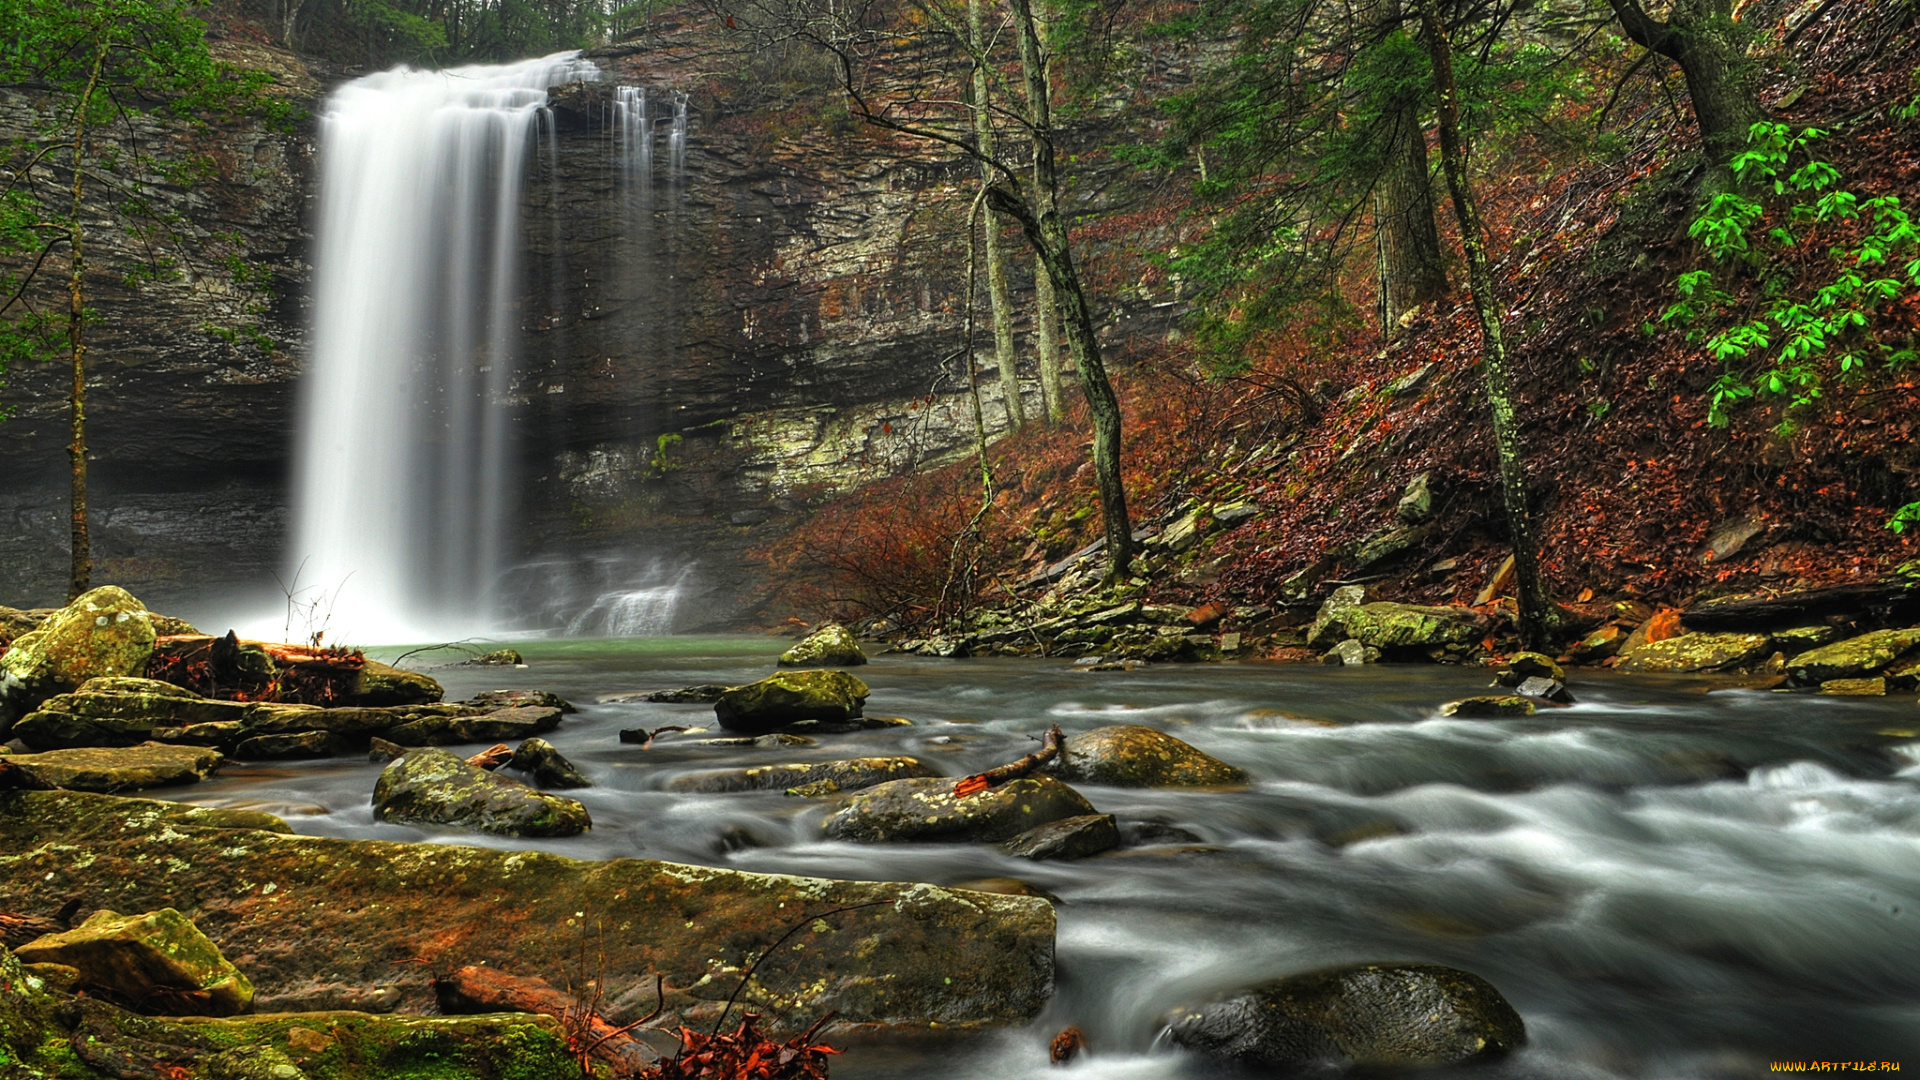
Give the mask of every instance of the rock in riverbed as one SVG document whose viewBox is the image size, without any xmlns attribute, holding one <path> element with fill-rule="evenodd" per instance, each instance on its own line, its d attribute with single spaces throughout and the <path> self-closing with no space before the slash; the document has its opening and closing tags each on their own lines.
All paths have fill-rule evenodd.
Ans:
<svg viewBox="0 0 1920 1080">
<path fill-rule="evenodd" d="M 1622 652 L 1616 669 L 1625 672 L 1683 674 L 1734 670 L 1761 660 L 1768 655 L 1770 639 L 1766 634 L 1714 633 L 1689 633 L 1641 645 Z"/>
<path fill-rule="evenodd" d="M 864 681 L 838 670 L 798 670 L 779 673 L 757 682 L 729 689 L 714 702 L 719 725 L 726 730 L 753 735 L 763 734 L 802 721 L 843 721 L 861 716 L 869 691 Z"/>
<path fill-rule="evenodd" d="M 780 667 L 850 667 L 863 665 L 868 662 L 855 637 L 846 627 L 830 623 L 813 632 L 780 655 L 777 662 Z"/>
<path fill-rule="evenodd" d="M 1066 860 L 1082 858 L 1111 849 L 1119 845 L 1121 839 L 1115 816 L 1110 814 L 1067 818 L 1033 828 L 1003 843 L 1001 849 L 1014 856 L 1037 860 Z"/>
<path fill-rule="evenodd" d="M 373 796 L 374 816 L 380 820 L 407 823 L 449 824 L 508 836 L 561 837 L 578 835 L 592 827 L 586 808 L 575 800 L 550 795 L 468 763 L 448 751 L 435 748 L 417 748 L 386 766 L 378 779 Z"/>
<path fill-rule="evenodd" d="M 1441 716 L 1467 718 L 1486 718 L 1533 715 L 1538 707 L 1533 699 L 1515 694 L 1509 695 L 1486 695 L 1471 697 L 1445 703 L 1438 708 Z"/>
<path fill-rule="evenodd" d="M 846 806 L 826 820 L 825 832 L 830 838 L 863 842 L 1001 842 L 1048 822 L 1099 813 L 1072 787 L 1050 777 L 1025 777 L 1005 782 L 961 799 L 954 796 L 955 780 L 948 778 L 903 779 L 881 784 L 854 797 Z"/>
<path fill-rule="evenodd" d="M 254 981 L 257 1010 L 360 1009 L 424 1013 L 435 1005 L 429 981 L 416 967 L 392 961 L 425 956 L 440 971 L 478 963 L 563 984 L 579 981 L 575 944 L 588 949 L 608 991 L 604 1008 L 642 1015 L 654 1005 L 652 972 L 666 976 L 667 1004 L 696 1027 L 711 1023 L 746 968 L 803 913 L 884 901 L 808 924 L 790 943 L 807 946 L 782 962 L 787 981 L 749 982 L 739 1002 L 760 1012 L 815 1018 L 834 1008 L 850 1023 L 960 1026 L 1023 1023 L 1037 1014 L 1053 989 L 1053 912 L 1045 901 L 887 882 L 844 882 L 630 859 L 588 863 L 533 851 L 297 836 L 270 815 L 68 792 L 0 792 L 0 911 L 55 911 L 69 896 L 113 896 L 116 906 L 141 910 L 172 906 L 190 918 Z M 557 1078 L 558 1068 L 515 1075 Z"/>
<path fill-rule="evenodd" d="M 0 738 L 4 738 L 13 722 L 53 695 L 74 690 L 89 679 L 112 676 L 133 677 L 143 676 L 157 636 L 152 619 L 141 602 L 119 587 L 104 586 L 85 593 L 17 639 L 0 659 Z"/>
<path fill-rule="evenodd" d="M 7 761 L 49 786 L 69 790 L 108 793 L 199 782 L 216 771 L 225 760 L 221 753 L 207 748 L 150 743 L 131 747 L 77 748 L 8 756 Z"/>
<path fill-rule="evenodd" d="M 125 916 L 104 909 L 93 913 L 82 925 L 64 932 L 44 936 L 14 951 L 23 964 L 63 964 L 78 971 L 77 987 L 137 1009 L 175 1015 L 229 1016 L 249 1010 L 255 993 L 251 983 L 192 922 L 171 907 L 142 914 Z"/>
<path fill-rule="evenodd" d="M 523 740 L 555 730 L 561 721 L 561 711 L 556 708 L 540 706 L 517 706 L 475 716 L 428 716 L 386 730 L 382 736 L 389 741 L 404 746 L 439 746 L 483 742 Z"/>
<path fill-rule="evenodd" d="M 531 738 L 523 742 L 515 751 L 505 767 L 532 775 L 537 785 L 543 788 L 577 789 L 593 786 L 551 743 L 543 739 Z"/>
<path fill-rule="evenodd" d="M 1796 683 L 1802 685 L 1818 685 L 1834 680 L 1859 678 L 1874 675 L 1890 668 L 1894 663 L 1920 647 L 1920 629 L 1878 631 L 1817 648 L 1793 656 L 1787 663 L 1788 672 Z"/>
<path fill-rule="evenodd" d="M 813 796 L 856 790 L 899 779 L 934 777 L 938 774 L 913 757 L 869 757 L 822 762 L 778 764 L 751 768 L 709 771 L 678 777 L 668 783 L 667 790 L 678 792 L 728 792 L 758 790 L 783 790 Z"/>
<path fill-rule="evenodd" d="M 1156 729 L 1138 725 L 1114 725 L 1072 735 L 1066 739 L 1064 752 L 1046 766 L 1048 773 L 1073 782 L 1132 788 L 1210 786 L 1245 783 L 1249 774 Z"/>
<path fill-rule="evenodd" d="M 1386 965 L 1366 964 L 1295 975 L 1244 990 L 1206 1005 L 1176 1010 L 1168 1032 L 1174 1044 L 1238 1064 L 1290 1072 L 1318 1069 L 1374 1069 L 1446 1066 L 1501 1056 L 1525 1043 L 1525 1028 L 1518 1014 L 1489 982 L 1470 973 L 1436 965 Z"/>
</svg>

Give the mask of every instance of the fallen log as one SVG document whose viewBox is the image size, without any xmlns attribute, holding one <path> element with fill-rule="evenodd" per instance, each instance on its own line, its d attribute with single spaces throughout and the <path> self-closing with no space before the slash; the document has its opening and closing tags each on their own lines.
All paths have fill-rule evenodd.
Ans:
<svg viewBox="0 0 1920 1080">
<path fill-rule="evenodd" d="M 1016 761 L 964 778 L 955 785 L 954 794 L 955 798 L 964 798 L 987 790 L 993 786 L 1027 775 L 1057 756 L 1063 748 L 1064 736 L 1056 723 L 1050 729 L 1040 749 Z"/>
<path fill-rule="evenodd" d="M 0 944 L 4 944 L 8 949 L 16 949 L 47 934 L 58 933 L 71 929 L 73 916 L 82 905 L 78 898 L 67 901 L 53 917 L 37 916 L 0 912 Z"/>
<path fill-rule="evenodd" d="M 1706 602 L 1682 612 L 1681 622 L 1686 630 L 1700 632 L 1735 632 L 1784 629 L 1821 623 L 1836 615 L 1856 622 L 1861 631 L 1890 626 L 1908 626 L 1920 617 L 1920 589 L 1913 580 L 1897 576 L 1872 582 L 1843 584 L 1769 596 L 1730 597 Z"/>
<path fill-rule="evenodd" d="M 633 1024 L 623 1026 L 610 1023 L 592 1006 L 536 977 L 514 976 L 493 968 L 469 965 L 433 979 L 433 988 L 443 1013 L 450 1015 L 514 1012 L 543 1014 L 559 1019 L 567 1033 L 570 1050 L 611 1067 L 618 1078 L 643 1076 L 658 1056 L 651 1046 L 631 1034 L 633 1029 L 659 1015 L 660 1009 Z"/>
</svg>

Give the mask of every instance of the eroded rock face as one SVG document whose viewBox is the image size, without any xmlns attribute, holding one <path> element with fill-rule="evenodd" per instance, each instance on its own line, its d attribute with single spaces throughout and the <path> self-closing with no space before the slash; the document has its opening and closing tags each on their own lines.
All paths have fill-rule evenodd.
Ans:
<svg viewBox="0 0 1920 1080">
<path fill-rule="evenodd" d="M 21 962 L 59 964 L 78 970 L 78 986 L 133 1008 L 173 1015 L 227 1016 L 249 1011 L 255 991 L 249 981 L 190 920 L 171 907 L 127 917 L 105 909 L 94 912 L 83 924 L 66 932 L 47 935 L 15 951 Z"/>
<path fill-rule="evenodd" d="M 123 589 L 105 585 L 83 594 L 30 632 L 18 637 L 0 660 L 0 737 L 14 721 L 51 696 L 76 689 L 92 678 L 143 676 L 157 636 L 144 604 Z"/>
<path fill-rule="evenodd" d="M 1367 964 L 1291 976 L 1229 995 L 1212 1003 L 1178 1010 L 1170 1020 L 1169 1035 L 1176 1045 L 1231 1062 L 1274 1070 L 1301 1071 L 1318 1068 L 1367 1069 L 1445 1066 L 1502 1056 L 1526 1041 L 1522 1018 L 1489 982 L 1471 973 L 1436 965 L 1385 965 Z"/>
<path fill-rule="evenodd" d="M 560 837 L 579 835 L 591 827 L 590 815 L 580 802 L 538 791 L 516 781 L 467 763 L 452 753 L 435 748 L 419 748 L 388 764 L 376 783 L 372 800 L 375 817 L 382 821 L 453 825 L 507 836 Z"/>
<path fill-rule="evenodd" d="M 1116 725 L 1067 736 L 1063 753 L 1045 768 L 1051 774 L 1072 782 L 1135 788 L 1227 785 L 1247 782 L 1248 774 L 1156 729 L 1137 725 Z"/>
<path fill-rule="evenodd" d="M 720 726 L 729 731 L 759 735 L 803 721 L 843 722 L 861 716 L 869 691 L 864 681 L 838 670 L 798 670 L 781 672 L 760 681 L 726 690 L 715 702 L 715 712 Z"/>
<path fill-rule="evenodd" d="M 784 667 L 852 667 L 867 664 L 867 658 L 850 630 L 838 624 L 829 624 L 814 631 L 779 656 L 778 665 Z"/>
<path fill-rule="evenodd" d="M 1764 660 L 1769 653 L 1770 637 L 1765 634 L 1711 633 L 1690 633 L 1640 645 L 1623 653 L 1616 670 L 1629 672 L 1683 674 L 1732 670 Z"/>
<path fill-rule="evenodd" d="M 898 883 L 842 882 L 638 860 L 584 862 L 536 852 L 297 836 L 270 815 L 66 792 L 0 792 L 0 911 L 52 911 L 73 895 L 107 895 L 126 908 L 176 907 L 231 957 L 242 958 L 261 1011 L 353 1008 L 424 1013 L 435 1006 L 428 979 L 392 960 L 426 955 L 442 970 L 478 963 L 567 985 L 573 934 L 591 942 L 611 992 L 603 1007 L 640 1015 L 653 1008 L 653 972 L 666 976 L 667 1005 L 695 1025 L 711 1022 L 749 964 L 789 926 L 793 913 L 890 900 L 818 922 L 793 939 L 806 945 L 790 980 L 755 980 L 743 990 L 740 1003 L 767 1014 L 818 1017 L 831 1008 L 853 1023 L 972 1026 L 1026 1022 L 1038 1013 L 1052 990 L 1054 916 L 1046 901 Z M 589 927 L 601 921 L 623 931 L 595 937 Z"/>
<path fill-rule="evenodd" d="M 824 829 L 829 838 L 866 842 L 1002 842 L 1047 822 L 1098 814 L 1092 805 L 1073 788 L 1051 777 L 1023 777 L 962 798 L 954 797 L 955 780 L 947 778 L 903 779 L 881 784 L 854 797 L 845 807 L 827 819 Z"/>
</svg>

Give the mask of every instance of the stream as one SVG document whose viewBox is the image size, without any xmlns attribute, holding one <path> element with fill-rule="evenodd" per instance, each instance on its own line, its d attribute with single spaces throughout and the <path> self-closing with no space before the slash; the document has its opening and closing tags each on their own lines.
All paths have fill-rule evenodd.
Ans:
<svg viewBox="0 0 1920 1080">
<path fill-rule="evenodd" d="M 695 746 L 722 733 L 665 736 L 648 749 L 617 742 L 620 728 L 714 723 L 710 705 L 598 704 L 599 698 L 698 683 L 741 683 L 765 676 L 784 641 L 738 636 L 517 642 L 529 669 L 434 668 L 452 700 L 502 686 L 555 690 L 581 709 L 548 738 L 597 785 L 578 793 L 596 826 L 582 838 L 526 841 L 374 822 L 368 801 L 379 768 L 359 758 L 237 766 L 175 796 L 199 804 L 266 808 L 304 834 L 534 848 L 580 858 L 647 857 L 765 872 L 948 884 L 1011 876 L 1058 898 L 1057 988 L 1046 1013 L 1028 1027 L 979 1035 L 858 1042 L 832 1066 L 835 1079 L 1048 1077 L 1047 1040 L 1070 1023 L 1086 1031 L 1092 1051 L 1068 1075 L 1108 1079 L 1207 1075 L 1155 1042 L 1164 1011 L 1183 1002 L 1282 974 L 1359 961 L 1426 961 L 1464 968 L 1490 979 L 1523 1015 L 1532 1041 L 1524 1052 L 1472 1075 L 1507 1078 L 1708 1078 L 1761 1076 L 1775 1060 L 1920 1061 L 1920 714 L 1912 695 L 1835 699 L 1574 671 L 1576 706 L 1522 719 L 1440 719 L 1440 702 L 1485 691 L 1485 669 L 1246 664 L 1166 665 L 1121 674 L 1076 672 L 1066 661 L 881 657 L 857 672 L 872 688 L 868 714 L 911 717 L 912 727 L 817 738 L 817 746 L 771 748 Z M 1132 845 L 1082 862 L 1034 863 L 973 846 L 863 846 L 818 839 L 830 803 L 769 792 L 687 796 L 661 790 L 669 779 L 699 769 L 907 753 L 956 778 L 1027 754 L 1050 722 L 1068 733 L 1120 722 L 1157 726 L 1254 775 L 1244 790 L 1080 789 L 1101 811 L 1117 814 Z"/>
</svg>

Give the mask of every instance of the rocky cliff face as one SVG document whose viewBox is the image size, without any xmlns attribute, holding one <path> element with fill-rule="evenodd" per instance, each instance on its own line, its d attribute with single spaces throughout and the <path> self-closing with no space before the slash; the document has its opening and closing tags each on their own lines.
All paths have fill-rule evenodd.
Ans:
<svg viewBox="0 0 1920 1080">
<path fill-rule="evenodd" d="M 556 92 L 524 198 L 519 370 L 513 399 L 520 465 L 520 547 L 530 572 L 516 577 L 533 620 L 553 624 L 604 593 L 683 578 L 704 599 L 684 607 L 679 628 L 735 622 L 757 604 L 745 551 L 773 539 L 808 502 L 876 477 L 967 453 L 975 430 L 963 363 L 964 220 L 972 193 L 971 171 L 916 144 L 891 141 L 812 100 L 778 100 L 737 77 L 692 27 L 668 25 L 599 57 L 608 78 Z M 311 125 L 286 134 L 255 128 L 218 131 L 221 182 L 171 194 L 202 232 L 243 232 L 250 257 L 273 266 L 276 301 L 263 325 L 279 344 L 271 353 L 226 342 L 200 328 L 218 322 L 220 291 L 184 285 L 102 296 L 93 429 L 98 580 L 122 582 L 153 602 L 190 606 L 210 590 L 261 588 L 286 561 L 287 471 L 302 346 L 313 139 Z M 1 491 L 0 594 L 19 602 L 52 602 L 64 580 L 64 408 L 58 371 L 25 372 L 12 379 L 18 418 L 0 426 Z M 650 175 L 639 173 L 613 132 L 615 84 L 645 87 L 660 133 Z M 1117 333 L 1164 333 L 1168 298 L 1140 295 L 1115 315 Z M 1002 389 L 989 366 L 990 330 L 976 330 L 986 419 L 994 434 L 1006 426 Z M 675 171 L 665 138 L 676 94 L 688 97 L 685 169 Z M 285 55 L 255 50 L 307 94 L 318 85 Z M 1030 304 L 1031 262 L 1014 242 L 1016 302 Z M 18 94 L 0 99 L 0 124 L 21 124 L 33 102 Z M 1031 370 L 1020 389 L 1030 416 L 1041 411 Z M 1031 368 L 1031 340 L 1022 327 L 1023 364 Z"/>
</svg>

